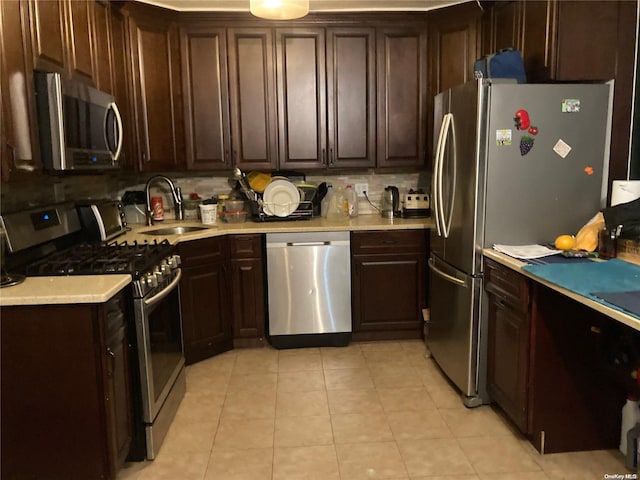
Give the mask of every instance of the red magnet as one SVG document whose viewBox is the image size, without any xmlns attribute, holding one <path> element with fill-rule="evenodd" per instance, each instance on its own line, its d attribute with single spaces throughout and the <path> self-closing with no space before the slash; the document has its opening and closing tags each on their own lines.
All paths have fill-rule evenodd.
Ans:
<svg viewBox="0 0 640 480">
<path fill-rule="evenodd" d="M 517 111 L 516 110 L 514 118 L 515 124 L 517 129 L 522 130 L 527 130 L 530 126 L 530 118 L 528 113 L 525 109 L 521 109 Z"/>
<path fill-rule="evenodd" d="M 588 175 L 590 176 L 594 174 L 594 170 L 593 167 L 589 166 L 588 166 L 584 168 L 584 172 Z"/>
<path fill-rule="evenodd" d="M 528 132 L 532 135 L 537 135 L 539 131 L 537 126 L 531 126 L 528 130 Z"/>
</svg>

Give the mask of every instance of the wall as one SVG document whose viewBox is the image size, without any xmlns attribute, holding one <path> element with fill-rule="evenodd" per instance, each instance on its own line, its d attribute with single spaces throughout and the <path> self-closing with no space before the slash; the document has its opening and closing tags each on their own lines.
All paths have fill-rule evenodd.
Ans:
<svg viewBox="0 0 640 480">
<path fill-rule="evenodd" d="M 368 183 L 369 190 L 368 194 L 369 198 L 374 205 L 378 206 L 382 191 L 388 185 L 394 185 L 399 188 L 401 195 L 407 193 L 409 189 L 423 188 L 425 192 L 430 192 L 430 176 L 427 172 L 419 173 L 377 173 L 370 171 L 360 174 L 320 175 L 306 175 L 306 182 L 318 184 L 324 181 L 331 184 L 335 187 L 358 183 Z M 187 197 L 191 193 L 197 193 L 203 198 L 209 198 L 214 195 L 225 194 L 231 192 L 231 187 L 228 181 L 228 177 L 215 177 L 201 176 L 179 177 L 175 176 L 175 182 L 182 188 L 183 197 Z M 162 195 L 166 218 L 174 218 L 173 203 L 170 193 L 163 183 L 152 187 L 152 195 Z M 368 203 L 364 197 L 359 197 L 359 214 L 377 214 L 377 210 Z M 144 190 L 145 183 L 127 185 L 114 192 L 113 196 L 120 199 L 127 190 Z"/>
</svg>

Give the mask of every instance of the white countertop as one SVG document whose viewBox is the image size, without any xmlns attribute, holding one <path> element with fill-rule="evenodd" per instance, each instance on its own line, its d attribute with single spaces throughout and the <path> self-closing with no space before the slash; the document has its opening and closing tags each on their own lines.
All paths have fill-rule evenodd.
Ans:
<svg viewBox="0 0 640 480">
<path fill-rule="evenodd" d="M 297 221 L 284 221 L 257 223 L 249 221 L 237 224 L 226 224 L 221 222 L 206 229 L 180 235 L 146 235 L 142 232 L 161 228 L 179 226 L 204 226 L 198 222 L 181 222 L 169 221 L 159 222 L 151 227 L 144 225 L 132 225 L 132 230 L 126 234 L 117 238 L 118 242 L 126 241 L 149 242 L 167 239 L 173 244 L 186 241 L 230 234 L 270 233 L 274 232 L 337 231 L 398 230 L 433 228 L 434 222 L 431 218 L 411 219 L 394 218 L 387 219 L 377 215 L 362 215 L 357 217 L 334 220 L 319 218 Z M 21 284 L 0 289 L 0 306 L 93 303 L 104 303 L 131 282 L 131 275 L 109 275 L 38 277 L 29 277 Z"/>
<path fill-rule="evenodd" d="M 640 331 L 640 320 L 619 310 L 615 309 L 584 296 L 578 294 L 534 275 L 527 271 L 521 268 L 527 264 L 517 259 L 491 249 L 483 249 L 484 256 L 521 273 L 537 282 L 546 286 L 589 307 L 610 317 L 636 330 Z"/>
<path fill-rule="evenodd" d="M 107 301 L 131 282 L 131 275 L 113 274 L 115 275 L 89 275 L 42 277 L 27 277 L 23 283 L 13 286 L 0 289 L 0 306 L 32 305 L 92 303 L 103 303 Z"/>
<path fill-rule="evenodd" d="M 307 220 L 291 221 L 259 222 L 248 221 L 243 223 L 232 224 L 219 222 L 214 225 L 204 225 L 198 222 L 188 221 L 179 222 L 173 221 L 158 222 L 152 226 L 140 225 L 131 225 L 132 230 L 123 236 L 117 237 L 117 241 L 135 241 L 139 242 L 168 239 L 172 244 L 192 240 L 230 234 L 280 233 L 318 231 L 353 231 L 388 230 L 425 229 L 433 228 L 435 224 L 432 218 L 407 219 L 399 218 L 387 219 L 377 215 L 361 215 L 356 217 L 333 220 L 322 218 L 315 218 Z M 208 229 L 177 235 L 146 235 L 144 232 L 162 228 L 176 226 L 204 226 Z"/>
</svg>

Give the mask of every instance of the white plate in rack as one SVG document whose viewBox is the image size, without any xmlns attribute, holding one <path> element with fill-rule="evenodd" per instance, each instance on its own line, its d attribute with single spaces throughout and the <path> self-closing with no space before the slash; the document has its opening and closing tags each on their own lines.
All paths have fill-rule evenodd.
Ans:
<svg viewBox="0 0 640 480">
<path fill-rule="evenodd" d="M 266 187 L 263 194 L 263 210 L 268 215 L 282 217 L 286 217 L 292 213 L 298 208 L 300 201 L 300 193 L 293 183 L 284 178 L 274 178 Z"/>
</svg>

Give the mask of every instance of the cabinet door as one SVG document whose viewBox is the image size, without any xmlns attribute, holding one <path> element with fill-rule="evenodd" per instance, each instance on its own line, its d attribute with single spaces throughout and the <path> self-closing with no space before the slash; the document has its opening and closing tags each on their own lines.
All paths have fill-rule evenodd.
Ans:
<svg viewBox="0 0 640 480">
<path fill-rule="evenodd" d="M 407 166 L 424 166 L 426 153 L 425 140 L 426 136 L 427 114 L 426 110 L 427 58 L 426 46 L 427 42 L 426 30 L 407 27 L 406 29 L 380 29 L 377 33 L 377 89 L 378 93 L 377 122 L 378 135 L 377 156 L 378 167 Z"/>
<path fill-rule="evenodd" d="M 104 362 L 107 367 L 106 376 L 106 413 L 109 444 L 111 452 L 112 469 L 115 473 L 123 465 L 128 454 L 132 438 L 132 425 L 129 374 L 128 343 L 126 335 L 126 328 L 124 324 L 116 333 L 107 340 Z"/>
<path fill-rule="evenodd" d="M 233 305 L 234 338 L 244 338 L 263 339 L 265 332 L 265 303 L 263 258 L 255 258 L 253 259 L 243 259 L 231 260 L 231 278 Z"/>
<path fill-rule="evenodd" d="M 91 83 L 95 84 L 96 80 L 95 72 L 96 68 L 95 63 L 97 59 L 97 53 L 95 48 L 94 5 L 94 0 L 77 0 L 68 2 L 68 52 L 69 64 L 68 68 L 71 76 L 75 78 L 85 80 Z"/>
<path fill-rule="evenodd" d="M 33 48 L 33 61 L 35 69 L 62 73 L 66 74 L 66 61 L 67 56 L 66 45 L 66 14 L 67 2 L 44 0 L 29 0 L 29 17 L 31 29 Z"/>
<path fill-rule="evenodd" d="M 133 57 L 133 76 L 136 102 L 138 167 L 142 171 L 174 171 L 180 168 L 184 160 L 184 126 L 182 120 L 182 111 L 180 89 L 178 35 L 175 25 L 165 21 L 142 17 L 143 9 L 135 18 L 129 17 L 130 27 L 131 49 Z"/>
<path fill-rule="evenodd" d="M 24 176 L 32 176 L 41 172 L 39 156 L 35 114 L 35 103 L 33 85 L 33 67 L 31 63 L 31 40 L 26 24 L 28 17 L 28 6 L 26 2 L 10 1 L 0 1 L 0 55 L 1 59 L 0 92 L 2 107 L 2 125 L 3 139 L 1 147 L 2 155 L 0 168 L 3 181 Z"/>
<path fill-rule="evenodd" d="M 489 294 L 488 321 L 487 386 L 489 394 L 513 421 L 523 433 L 528 433 L 527 416 L 527 404 L 529 369 L 530 324 L 528 314 L 518 311 L 496 295 Z"/>
<path fill-rule="evenodd" d="M 229 102 L 227 76 L 226 38 L 224 29 L 187 27 L 181 30 L 182 70 L 185 110 L 186 156 L 187 169 L 192 170 L 204 169 L 215 170 L 230 168 L 230 151 Z"/>
<path fill-rule="evenodd" d="M 521 2 L 515 1 L 509 1 L 507 2 L 497 2 L 491 12 L 493 25 L 492 52 L 507 48 L 511 48 L 520 49 L 521 19 Z"/>
<path fill-rule="evenodd" d="M 421 254 L 396 254 L 394 255 L 353 255 L 352 260 L 352 288 L 353 328 L 354 340 L 382 339 L 387 338 L 420 338 L 422 329 L 421 310 L 424 306 L 425 298 L 425 257 Z"/>
<path fill-rule="evenodd" d="M 234 164 L 244 169 L 269 170 L 277 168 L 277 125 L 273 39 L 272 29 L 248 28 L 234 28 L 228 30 L 229 86 L 231 109 L 232 156 Z"/>
<path fill-rule="evenodd" d="M 371 28 L 329 28 L 327 32 L 327 42 L 326 59 L 328 83 L 327 87 L 328 133 L 328 163 L 330 167 L 375 167 L 375 129 L 376 125 L 375 106 L 375 30 Z"/>
<path fill-rule="evenodd" d="M 96 66 L 97 70 L 96 81 L 97 87 L 101 90 L 114 95 L 115 93 L 112 62 L 113 64 L 113 58 L 111 44 L 111 19 L 110 4 L 97 1 L 94 6 L 95 18 L 95 37 Z"/>
<path fill-rule="evenodd" d="M 113 77 L 114 95 L 123 121 L 123 145 L 120 160 L 120 164 L 127 170 L 135 170 L 137 166 L 135 151 L 136 130 L 134 120 L 131 85 L 129 80 L 131 68 L 128 58 L 126 20 L 121 12 L 114 8 L 111 11 L 111 40 L 113 60 Z"/>
<path fill-rule="evenodd" d="M 180 290 L 185 354 L 186 364 L 191 364 L 233 348 L 233 329 L 224 261 L 217 261 L 194 267 L 183 267 L 183 276 L 180 286 Z"/>
<path fill-rule="evenodd" d="M 303 168 L 318 168 L 326 164 L 326 91 L 325 52 L 325 38 L 324 29 L 317 28 L 276 29 L 276 52 L 277 70 L 280 168 L 298 169 Z"/>
<path fill-rule="evenodd" d="M 538 82 L 547 81 L 553 78 L 556 58 L 554 54 L 555 49 L 556 13 L 558 3 L 554 0 L 532 1 L 523 2 L 521 6 L 522 14 L 522 42 L 520 47 L 527 75 L 527 81 L 532 82 Z"/>
</svg>

